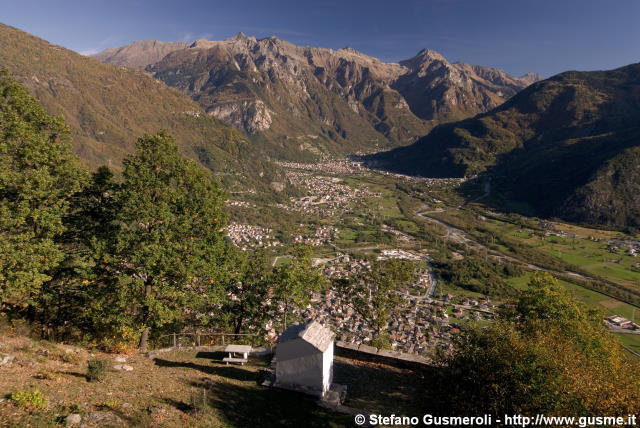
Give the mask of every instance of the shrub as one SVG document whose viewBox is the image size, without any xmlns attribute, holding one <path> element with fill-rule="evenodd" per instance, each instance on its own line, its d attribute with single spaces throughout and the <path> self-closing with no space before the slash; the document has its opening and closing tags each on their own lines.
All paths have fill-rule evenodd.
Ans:
<svg viewBox="0 0 640 428">
<path fill-rule="evenodd" d="M 191 403 L 190 403 L 192 411 L 196 413 L 202 412 L 208 409 L 209 405 L 207 397 L 207 392 L 205 388 L 198 388 L 200 389 L 195 389 L 191 391 Z"/>
<path fill-rule="evenodd" d="M 37 387 L 33 392 L 20 391 L 12 393 L 10 399 L 19 407 L 28 409 L 39 410 L 46 409 L 47 399 Z"/>
<path fill-rule="evenodd" d="M 66 363 L 72 364 L 76 364 L 80 363 L 81 359 L 80 355 L 79 355 L 74 352 L 58 351 L 51 354 L 51 357 L 56 360 Z"/>
<path fill-rule="evenodd" d="M 107 400 L 109 401 L 105 401 L 99 405 L 101 406 L 99 407 L 106 409 L 112 409 L 110 410 L 117 409 L 119 406 L 120 408 L 121 403 L 117 400 Z"/>
<path fill-rule="evenodd" d="M 375 336 L 368 345 L 375 347 L 379 349 L 387 350 L 391 350 L 392 348 L 390 338 L 388 334 L 384 333 L 380 333 Z"/>
<path fill-rule="evenodd" d="M 104 360 L 93 359 L 88 361 L 88 373 L 87 378 L 89 382 L 99 381 L 103 381 L 105 379 L 108 365 L 108 361 Z"/>
<path fill-rule="evenodd" d="M 44 370 L 40 370 L 33 376 L 37 379 L 46 380 L 57 380 L 58 376 L 55 374 L 49 371 Z"/>
</svg>

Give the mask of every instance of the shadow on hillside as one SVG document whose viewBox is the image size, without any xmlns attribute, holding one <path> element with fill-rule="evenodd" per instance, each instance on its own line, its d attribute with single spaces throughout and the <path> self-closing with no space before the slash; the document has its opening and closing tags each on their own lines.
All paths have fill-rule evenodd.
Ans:
<svg viewBox="0 0 640 428">
<path fill-rule="evenodd" d="M 334 359 L 334 382 L 340 384 L 347 385 L 347 399 L 344 404 L 351 407 L 364 409 L 378 413 L 395 413 L 402 412 L 406 414 L 418 414 L 425 409 L 424 390 L 426 381 L 430 378 L 431 368 L 420 370 L 401 369 L 379 364 L 340 359 Z"/>
<path fill-rule="evenodd" d="M 182 412 L 188 412 L 193 410 L 193 407 L 189 404 L 182 401 L 175 400 L 171 398 L 164 398 L 163 401 L 167 404 L 173 407 Z"/>
<path fill-rule="evenodd" d="M 301 427 L 353 426 L 352 416 L 335 413 L 320 407 L 316 403 L 314 398 L 293 392 L 257 386 L 255 382 L 239 384 L 216 381 L 209 379 L 204 379 L 197 382 L 190 382 L 189 385 L 199 389 L 203 388 L 207 390 L 208 405 L 219 413 L 230 426 L 291 427 Z"/>
<path fill-rule="evenodd" d="M 87 379 L 87 375 L 86 373 L 67 371 L 58 371 L 57 373 L 59 374 L 71 376 L 81 378 Z"/>
<path fill-rule="evenodd" d="M 174 367 L 194 369 L 210 375 L 216 375 L 230 379 L 241 381 L 255 381 L 256 377 L 256 372 L 235 366 L 229 366 L 219 363 L 214 360 L 213 365 L 205 365 L 192 362 L 174 361 L 156 358 L 154 361 L 157 366 L 164 367 Z"/>
</svg>

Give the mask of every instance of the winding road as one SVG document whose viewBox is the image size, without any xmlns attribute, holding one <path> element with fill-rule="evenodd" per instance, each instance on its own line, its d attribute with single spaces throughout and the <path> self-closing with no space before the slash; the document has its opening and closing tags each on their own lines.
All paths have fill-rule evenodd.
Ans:
<svg viewBox="0 0 640 428">
<path fill-rule="evenodd" d="M 554 274 L 563 274 L 572 276 L 584 280 L 594 280 L 594 278 L 570 271 L 558 271 L 546 268 L 523 261 L 490 248 L 485 245 L 478 242 L 472 238 L 463 230 L 456 227 L 451 224 L 434 217 L 427 215 L 433 213 L 441 213 L 446 211 L 441 209 L 430 210 L 430 206 L 423 204 L 415 211 L 415 215 L 423 220 L 438 224 L 446 228 L 447 232 L 446 239 L 478 249 L 482 249 L 487 251 L 488 256 L 503 261 L 508 261 L 520 263 L 532 270 L 541 271 L 545 271 Z"/>
</svg>

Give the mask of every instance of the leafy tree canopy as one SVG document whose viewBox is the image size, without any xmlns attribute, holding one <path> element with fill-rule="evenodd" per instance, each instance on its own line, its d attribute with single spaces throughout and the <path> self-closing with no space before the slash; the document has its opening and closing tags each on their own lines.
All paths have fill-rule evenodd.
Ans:
<svg viewBox="0 0 640 428">
<path fill-rule="evenodd" d="M 444 368 L 438 375 L 440 382 L 435 382 L 434 399 L 442 413 L 461 414 L 542 414 L 563 416 L 592 414 L 623 415 L 631 413 L 640 406 L 640 379 L 637 361 L 632 360 L 604 328 L 601 316 L 596 316 L 583 305 L 555 285 L 553 278 L 546 274 L 537 274 L 531 282 L 530 287 L 501 320 L 484 329 L 474 328 L 464 334 L 454 355 L 443 361 Z"/>
<path fill-rule="evenodd" d="M 112 253 L 108 258 L 122 287 L 126 290 L 125 297 L 129 305 L 135 305 L 139 310 L 132 322 L 143 330 L 141 346 L 145 347 L 149 328 L 162 326 L 179 318 L 183 308 L 197 306 L 200 300 L 220 293 L 219 280 L 225 270 L 220 258 L 223 254 L 223 231 L 227 218 L 222 209 L 225 194 L 206 170 L 180 155 L 172 137 L 161 131 L 158 135 L 146 135 L 137 140 L 137 151 L 124 160 L 123 182 L 117 197 L 120 205 L 116 219 L 121 229 L 114 238 Z"/>
<path fill-rule="evenodd" d="M 288 263 L 275 267 L 272 275 L 273 291 L 274 300 L 284 308 L 284 329 L 287 325 L 287 317 L 295 307 L 304 307 L 309 303 L 309 291 L 322 289 L 326 284 L 326 280 L 319 269 L 313 267 L 312 258 L 312 251 L 310 247 L 304 246 L 295 246 L 291 251 L 291 257 Z"/>
<path fill-rule="evenodd" d="M 85 179 L 85 172 L 71 151 L 69 132 L 62 118 L 50 117 L 24 87 L 11 78 L 7 70 L 0 70 L 0 297 L 4 303 L 23 304 L 36 294 L 42 283 L 50 279 L 49 272 L 63 259 L 63 253 L 54 240 L 65 230 L 62 219 L 69 207 L 69 198 L 82 187 Z"/>
</svg>

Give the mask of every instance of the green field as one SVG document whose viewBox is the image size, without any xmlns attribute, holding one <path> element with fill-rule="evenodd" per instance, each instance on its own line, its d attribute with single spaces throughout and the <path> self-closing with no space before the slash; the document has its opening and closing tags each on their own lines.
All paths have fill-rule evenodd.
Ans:
<svg viewBox="0 0 640 428">
<path fill-rule="evenodd" d="M 620 341 L 624 345 L 628 347 L 634 351 L 640 353 L 640 335 L 636 334 L 629 334 L 613 333 Z"/>
<path fill-rule="evenodd" d="M 576 233 L 576 237 L 545 236 L 541 231 L 534 232 L 522 229 L 517 225 L 504 221 L 491 219 L 483 222 L 482 227 L 497 235 L 513 239 L 543 254 L 554 258 L 568 265 L 577 266 L 588 274 L 599 276 L 628 287 L 640 288 L 640 271 L 633 269 L 634 264 L 640 263 L 640 258 L 627 255 L 623 249 L 617 253 L 609 251 L 609 243 L 604 239 L 619 239 L 624 236 L 617 232 L 596 230 L 559 223 L 554 223 L 555 229 L 570 233 Z M 496 245 L 496 249 L 508 253 L 509 249 L 503 245 Z M 599 241 L 592 240 L 588 237 L 598 237 Z"/>
<path fill-rule="evenodd" d="M 587 289 L 566 281 L 558 280 L 558 284 L 572 294 L 577 299 L 585 303 L 587 306 L 598 309 L 606 316 L 613 315 L 620 315 L 631 320 L 633 318 L 640 319 L 640 309 L 628 304 L 615 299 L 592 290 Z M 514 287 L 523 290 L 527 288 L 527 285 L 533 273 L 530 272 L 523 276 L 516 278 L 511 278 L 506 281 Z"/>
<path fill-rule="evenodd" d="M 634 238 L 615 231 L 608 231 L 555 222 L 542 222 L 537 219 L 511 214 L 494 214 L 478 201 L 467 205 L 451 184 L 426 184 L 368 171 L 363 174 L 346 175 L 328 174 L 342 179 L 343 183 L 353 188 L 367 189 L 375 195 L 357 201 L 335 215 L 326 217 L 260 211 L 275 221 L 271 226 L 277 233 L 312 233 L 311 223 L 336 226 L 340 231 L 334 246 L 360 257 L 375 257 L 380 248 L 400 248 L 429 251 L 434 259 L 449 257 L 454 251 L 465 259 L 474 248 L 498 255 L 505 254 L 525 264 L 529 263 L 559 272 L 570 271 L 619 284 L 625 287 L 640 287 L 640 271 L 633 271 L 633 265 L 640 262 L 640 258 L 633 257 L 622 251 L 617 254 L 610 251 L 608 240 Z M 583 287 L 560 279 L 559 284 L 590 307 L 598 309 L 605 315 L 620 315 L 630 319 L 640 318 L 633 306 L 620 300 Z M 439 212 L 430 211 L 429 215 L 464 231 L 472 243 L 461 243 L 442 239 L 448 234 L 447 227 L 422 219 L 414 214 L 424 206 L 443 209 Z M 479 298 L 480 294 L 441 281 L 437 294 L 450 293 L 458 297 Z M 518 277 L 503 277 L 505 281 L 516 289 L 525 289 L 533 272 Z M 325 246 L 314 248 L 315 256 L 328 258 L 335 254 L 335 247 Z M 410 235 L 411 241 L 402 241 L 383 225 Z M 550 224 L 554 231 L 577 235 L 575 237 L 547 236 Z M 501 299 L 493 296 L 494 303 L 500 303 Z M 640 339 L 624 337 L 627 342 Z"/>
</svg>

